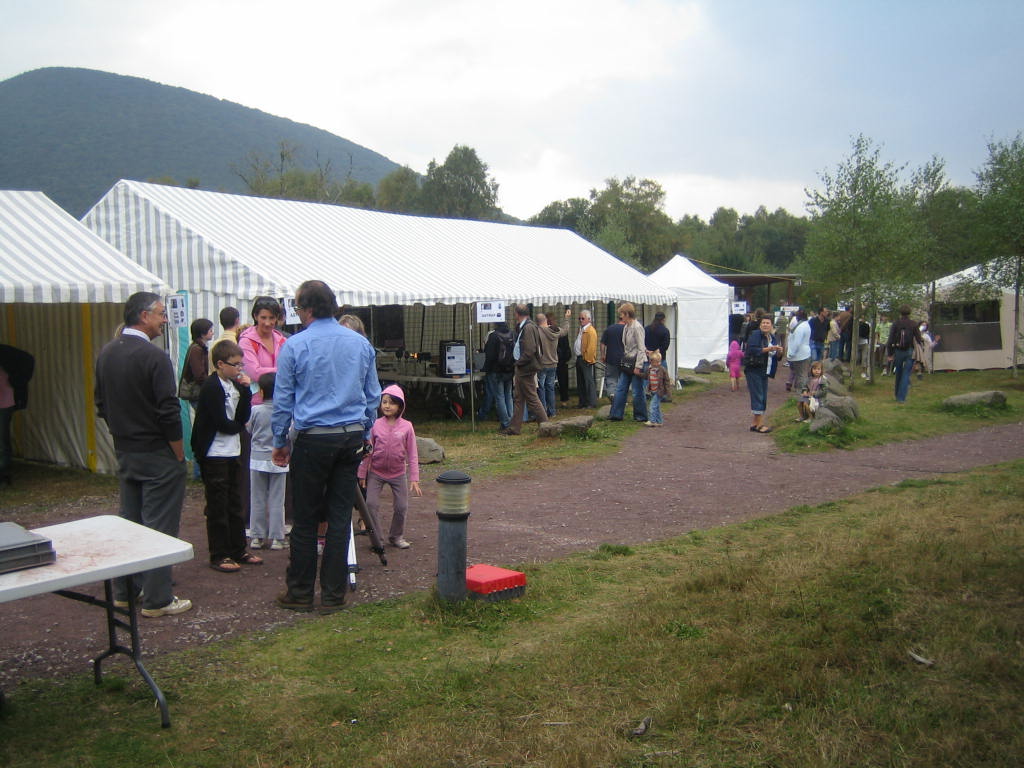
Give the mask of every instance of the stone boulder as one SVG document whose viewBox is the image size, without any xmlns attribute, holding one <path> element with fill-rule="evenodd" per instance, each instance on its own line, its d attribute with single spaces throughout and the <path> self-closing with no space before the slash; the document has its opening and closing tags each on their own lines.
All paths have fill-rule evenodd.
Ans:
<svg viewBox="0 0 1024 768">
<path fill-rule="evenodd" d="M 821 406 L 828 409 L 844 423 L 856 420 L 859 416 L 859 406 L 854 398 L 847 396 L 836 396 L 830 391 L 825 401 Z"/>
<path fill-rule="evenodd" d="M 550 420 L 539 425 L 538 428 L 538 436 L 551 438 L 560 436 L 564 434 L 585 434 L 593 425 L 595 417 L 590 415 L 581 415 L 576 417 L 560 420 Z"/>
<path fill-rule="evenodd" d="M 815 433 L 823 430 L 836 429 L 843 426 L 843 421 L 837 414 L 825 406 L 820 406 L 815 413 L 808 427 L 810 432 Z"/>
<path fill-rule="evenodd" d="M 696 384 L 703 385 L 708 385 L 711 383 L 709 379 L 695 375 L 683 373 L 679 375 L 677 381 L 681 382 L 684 386 Z"/>
<path fill-rule="evenodd" d="M 998 391 L 982 391 L 967 393 L 946 398 L 943 402 L 943 408 L 958 408 L 979 406 L 994 407 L 1003 407 L 1006 403 L 1006 398 L 1005 393 Z"/>
<path fill-rule="evenodd" d="M 710 368 L 712 372 L 721 373 L 725 373 L 728 369 L 725 360 L 715 360 L 710 363 Z"/>
<path fill-rule="evenodd" d="M 600 407 L 594 414 L 595 418 L 600 419 L 607 420 L 609 417 L 611 406 L 612 405 L 608 404 Z"/>
<path fill-rule="evenodd" d="M 705 359 L 701 359 L 698 363 L 693 370 L 697 374 L 710 374 L 713 370 L 712 365 L 709 361 Z"/>
<path fill-rule="evenodd" d="M 832 376 L 828 376 L 828 382 L 829 396 L 836 395 L 842 397 L 846 397 L 850 395 L 846 385 Z"/>
<path fill-rule="evenodd" d="M 418 455 L 420 464 L 440 463 L 444 461 L 445 457 L 444 449 L 434 440 L 430 438 L 421 437 L 417 437 L 416 440 Z"/>
</svg>

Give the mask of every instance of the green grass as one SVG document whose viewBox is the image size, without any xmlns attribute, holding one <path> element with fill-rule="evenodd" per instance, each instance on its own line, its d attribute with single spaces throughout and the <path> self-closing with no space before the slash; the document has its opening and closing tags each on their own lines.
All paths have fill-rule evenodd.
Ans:
<svg viewBox="0 0 1024 768">
<path fill-rule="evenodd" d="M 1008 370 L 938 373 L 926 376 L 920 382 L 913 376 L 908 399 L 904 405 L 897 405 L 894 398 L 892 377 L 879 377 L 872 383 L 858 381 L 851 392 L 860 407 L 860 419 L 831 434 L 812 434 L 806 425 L 793 422 L 797 415 L 795 396 L 790 398 L 771 416 L 776 444 L 784 451 L 800 453 L 818 452 L 835 448 L 857 448 L 911 439 L 921 439 L 952 432 L 960 432 L 997 424 L 1019 422 L 1024 414 L 1024 376 L 1014 379 Z M 1001 408 L 971 408 L 945 409 L 941 402 L 951 395 L 999 389 L 1007 395 L 1007 405 Z"/>
<path fill-rule="evenodd" d="M 110 662 L 115 679 L 96 690 L 87 674 L 66 682 L 30 681 L 9 692 L 10 709 L 0 721 L 0 764 L 11 766 L 396 766 L 864 766 L 1017 766 L 1024 751 L 1024 602 L 1024 460 L 926 483 L 906 483 L 844 500 L 642 546 L 612 547 L 525 569 L 529 583 L 524 598 L 502 603 L 443 604 L 426 592 L 302 622 L 297 626 L 150 660 L 149 666 L 169 697 L 174 728 L 162 732 L 148 693 L 124 662 Z M 630 733 L 648 716 L 652 724 L 642 737 Z"/>
</svg>

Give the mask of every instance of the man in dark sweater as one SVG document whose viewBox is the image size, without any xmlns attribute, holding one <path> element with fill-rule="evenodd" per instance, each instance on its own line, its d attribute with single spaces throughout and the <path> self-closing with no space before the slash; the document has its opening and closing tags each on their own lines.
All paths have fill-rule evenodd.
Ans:
<svg viewBox="0 0 1024 768">
<path fill-rule="evenodd" d="M 667 352 L 671 342 L 671 335 L 669 330 L 665 324 L 665 314 L 659 311 L 655 313 L 653 322 L 645 328 L 645 348 L 649 351 L 658 350 L 662 357 L 662 363 L 667 366 L 668 361 Z"/>
<path fill-rule="evenodd" d="M 892 324 L 886 347 L 888 360 L 893 366 L 893 372 L 895 380 L 895 398 L 898 404 L 904 404 L 909 390 L 911 373 L 913 368 L 913 356 L 914 342 L 923 345 L 923 340 L 917 323 L 910 320 L 911 308 L 907 305 L 902 305 L 899 310 L 900 318 Z"/>
<path fill-rule="evenodd" d="M 95 401 L 98 415 L 106 422 L 113 439 L 118 465 L 122 517 L 171 536 L 178 535 L 185 488 L 186 471 L 184 461 L 180 404 L 177 398 L 175 374 L 169 356 L 150 341 L 161 335 L 167 319 L 164 303 L 158 294 L 141 292 L 131 295 L 125 304 L 123 332 L 101 350 L 95 369 Z M 171 566 L 166 566 L 142 573 L 134 587 L 142 592 L 142 616 L 151 618 L 182 613 L 192 608 L 192 602 L 173 596 Z M 115 604 L 125 608 L 128 603 L 128 584 L 119 578 L 115 586 Z"/>
</svg>

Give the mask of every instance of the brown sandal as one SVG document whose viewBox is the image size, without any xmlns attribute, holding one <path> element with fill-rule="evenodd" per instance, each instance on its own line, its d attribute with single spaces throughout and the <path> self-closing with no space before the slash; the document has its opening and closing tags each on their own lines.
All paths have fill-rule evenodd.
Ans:
<svg viewBox="0 0 1024 768">
<path fill-rule="evenodd" d="M 215 563 L 210 563 L 210 568 L 217 571 L 225 573 L 236 573 L 241 570 L 240 565 L 231 558 L 224 558 Z"/>
<path fill-rule="evenodd" d="M 255 555 L 250 552 L 245 552 L 238 560 L 239 563 L 247 565 L 262 565 L 264 561 L 260 557 Z"/>
</svg>

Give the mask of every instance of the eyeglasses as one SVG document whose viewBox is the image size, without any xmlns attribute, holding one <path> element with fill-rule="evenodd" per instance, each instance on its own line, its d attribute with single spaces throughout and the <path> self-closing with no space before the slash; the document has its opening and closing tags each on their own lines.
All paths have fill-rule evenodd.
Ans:
<svg viewBox="0 0 1024 768">
<path fill-rule="evenodd" d="M 220 362 L 237 369 L 241 368 L 245 363 L 241 361 L 237 362 L 222 361 L 218 361 Z"/>
</svg>

